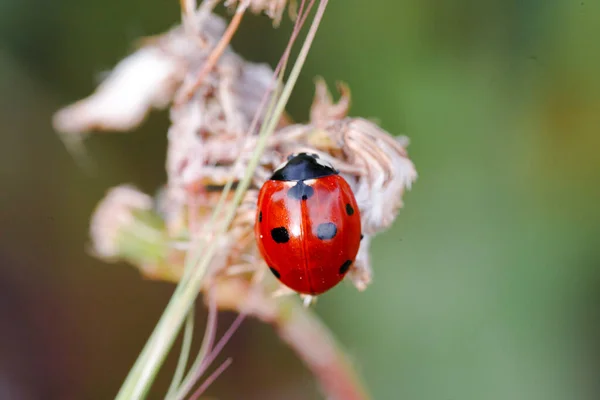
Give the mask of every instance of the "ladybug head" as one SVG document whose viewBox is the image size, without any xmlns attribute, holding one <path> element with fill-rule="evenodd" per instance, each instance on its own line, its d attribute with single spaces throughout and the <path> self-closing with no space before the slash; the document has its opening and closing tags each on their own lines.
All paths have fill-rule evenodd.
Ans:
<svg viewBox="0 0 600 400">
<path fill-rule="evenodd" d="M 287 181 L 299 181 L 319 178 L 326 176 L 338 174 L 339 172 L 333 168 L 331 164 L 319 158 L 318 154 L 300 153 L 289 156 L 287 161 L 275 171 L 270 180 Z"/>
</svg>

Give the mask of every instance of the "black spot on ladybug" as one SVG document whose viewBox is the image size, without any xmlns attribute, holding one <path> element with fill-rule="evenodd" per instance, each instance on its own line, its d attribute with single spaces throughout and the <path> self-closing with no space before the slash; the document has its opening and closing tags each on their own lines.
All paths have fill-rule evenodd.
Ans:
<svg viewBox="0 0 600 400">
<path fill-rule="evenodd" d="M 344 274 L 347 272 L 350 267 L 352 263 L 352 261 L 350 260 L 346 260 L 342 265 L 339 270 L 339 273 L 343 275 Z"/>
<path fill-rule="evenodd" d="M 326 222 L 328 223 L 323 223 L 318 225 L 317 230 L 317 237 L 322 240 L 328 240 L 334 238 L 337 232 L 337 228 L 335 224 L 331 222 Z"/>
<path fill-rule="evenodd" d="M 289 235 L 288 230 L 284 227 L 278 227 L 271 230 L 271 235 L 274 241 L 281 244 L 289 241 Z"/>
<path fill-rule="evenodd" d="M 347 203 L 346 206 L 346 211 L 349 216 L 353 215 L 354 214 L 354 210 L 352 206 L 350 205 L 352 204 Z"/>
<path fill-rule="evenodd" d="M 262 212 L 263 211 L 259 212 L 258 219 L 259 222 L 262 222 Z"/>
<path fill-rule="evenodd" d="M 287 193 L 288 197 L 298 200 L 306 200 L 311 197 L 312 197 L 314 193 L 314 189 L 310 186 L 306 185 L 303 181 L 299 181 L 296 185 L 290 188 Z"/>
<path fill-rule="evenodd" d="M 277 279 L 280 279 L 280 274 L 277 270 L 272 267 L 269 267 L 270 270 Z"/>
<path fill-rule="evenodd" d="M 362 233 L 360 236 L 360 240 L 361 240 L 365 237 L 364 236 Z"/>
</svg>

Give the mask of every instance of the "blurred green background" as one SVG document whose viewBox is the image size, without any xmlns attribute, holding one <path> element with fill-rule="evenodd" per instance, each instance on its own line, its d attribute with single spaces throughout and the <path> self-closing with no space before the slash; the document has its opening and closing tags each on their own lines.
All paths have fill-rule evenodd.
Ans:
<svg viewBox="0 0 600 400">
<path fill-rule="evenodd" d="M 393 228 L 375 239 L 372 251 L 375 279 L 367 292 L 359 293 L 347 282 L 321 298 L 316 309 L 351 354 L 376 400 L 593 399 L 600 397 L 600 135 L 600 1 L 409 0 L 332 1 L 288 110 L 297 120 L 306 120 L 314 89 L 312 79 L 316 75 L 349 83 L 353 96 L 352 115 L 376 118 L 387 131 L 411 137 L 410 153 L 420 175 Z M 149 1 L 1 0 L 0 13 L 0 399 L 112 399 L 155 324 L 174 286 L 142 280 L 134 269 L 124 264 L 107 265 L 86 255 L 88 217 L 108 188 L 126 181 L 152 194 L 164 180 L 167 112 L 155 113 L 132 134 L 97 134 L 85 143 L 98 170 L 91 175 L 78 168 L 51 127 L 51 114 L 61 106 L 90 94 L 102 73 L 131 51 L 134 39 L 164 31 L 180 20 L 177 0 Z M 222 354 L 235 357 L 233 365 L 208 391 L 217 399 L 308 400 L 321 398 L 311 375 L 268 326 L 248 320 Z M 245 58 L 275 64 L 291 31 L 289 20 L 275 31 L 266 17 L 248 16 L 232 44 Z M 170 378 L 168 369 L 159 379 L 151 398 L 159 399 Z M 226 313 L 220 318 L 224 325 L 234 317 Z"/>
</svg>

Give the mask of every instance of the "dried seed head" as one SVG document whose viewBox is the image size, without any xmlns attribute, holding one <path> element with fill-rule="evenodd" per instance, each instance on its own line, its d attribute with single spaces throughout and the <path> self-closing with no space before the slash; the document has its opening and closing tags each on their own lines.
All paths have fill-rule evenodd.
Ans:
<svg viewBox="0 0 600 400">
<path fill-rule="evenodd" d="M 139 123 L 151 107 L 162 107 L 177 98 L 170 111 L 171 125 L 168 134 L 167 164 L 168 181 L 158 198 L 158 215 L 152 209 L 152 199 L 130 187 L 120 186 L 109 193 L 92 218 L 92 239 L 97 255 L 106 258 L 126 258 L 156 278 L 174 280 L 179 276 L 185 253 L 177 243 L 197 240 L 214 241 L 214 233 L 201 229 L 207 226 L 220 197 L 222 186 L 231 179 L 235 182 L 244 175 L 258 139 L 250 126 L 261 105 L 265 93 L 272 89 L 272 71 L 268 66 L 247 62 L 227 46 L 198 87 L 194 86 L 226 28 L 225 22 L 201 6 L 198 13 L 187 15 L 185 28 L 177 27 L 162 35 L 146 40 L 142 48 L 121 62 L 93 95 L 57 113 L 55 123 L 59 131 L 80 132 L 94 128 L 129 130 Z M 254 173 L 251 186 L 226 236 L 219 240 L 217 255 L 210 266 L 216 277 L 226 279 L 233 274 L 258 268 L 260 261 L 253 235 L 257 190 L 290 154 L 303 151 L 317 154 L 336 168 L 352 187 L 360 209 L 364 236 L 358 255 L 348 274 L 358 289 L 364 290 L 371 281 L 369 248 L 372 237 L 392 224 L 402 204 L 403 194 L 417 178 L 416 171 L 406 152 L 407 137 L 393 137 L 370 120 L 348 117 L 350 92 L 346 85 L 338 84 L 340 99 L 335 103 L 322 78 L 318 80 L 308 123 L 290 125 L 284 117 L 271 137 Z M 158 249 L 152 257 L 137 257 L 119 243 L 122 233 L 133 234 L 151 236 Z M 264 11 L 279 17 L 287 2 L 262 0 L 248 3 L 253 11 Z M 140 229 L 149 225 L 137 224 L 132 216 L 140 210 L 159 216 L 163 225 L 161 229 Z M 171 270 L 148 267 L 153 262 Z M 180 96 L 191 88 L 195 88 L 189 96 Z M 263 123 L 259 113 L 258 126 Z"/>
<path fill-rule="evenodd" d="M 291 153 L 305 151 L 316 153 L 339 169 L 353 189 L 361 212 L 364 236 L 357 258 L 348 275 L 358 289 L 364 290 L 370 282 L 372 274 L 369 257 L 369 246 L 373 235 L 389 227 L 402 204 L 402 195 L 416 178 L 416 171 L 405 150 L 407 138 L 394 138 L 370 121 L 346 116 L 349 101 L 349 91 L 342 85 L 342 99 L 335 105 L 322 82 L 318 81 L 315 99 L 311 113 L 311 123 L 293 125 L 282 128 L 273 136 L 256 172 L 254 182 L 258 188 L 270 175 L 271 171 Z M 167 231 L 171 237 L 181 237 L 190 223 L 190 214 L 195 213 L 197 226 L 205 226 L 219 199 L 220 191 L 211 191 L 210 187 L 223 184 L 227 179 L 241 177 L 250 155 L 247 149 L 254 146 L 255 137 L 245 135 L 233 126 L 205 124 L 206 113 L 200 111 L 207 97 L 194 96 L 189 103 L 172 110 L 173 124 L 169 132 L 169 159 L 168 164 L 169 180 L 161 201 Z M 227 237 L 219 243 L 221 257 L 217 257 L 212 264 L 213 270 L 222 275 L 228 275 L 227 267 L 237 270 L 255 268 L 259 258 L 253 238 L 253 227 L 255 215 L 256 190 L 250 190 L 232 225 Z M 187 230 L 188 237 L 192 237 L 194 232 Z M 237 158 L 239 169 L 233 168 Z M 110 195 L 105 203 L 112 204 Z M 102 218 L 98 212 L 95 219 Z M 150 206 L 146 197 L 146 207 Z M 240 110 L 234 106 L 232 110 Z"/>
</svg>

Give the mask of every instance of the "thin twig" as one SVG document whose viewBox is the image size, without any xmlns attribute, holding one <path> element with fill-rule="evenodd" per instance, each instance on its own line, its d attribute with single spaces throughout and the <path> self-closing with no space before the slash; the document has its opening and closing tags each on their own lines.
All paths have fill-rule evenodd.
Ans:
<svg viewBox="0 0 600 400">
<path fill-rule="evenodd" d="M 201 367 L 206 356 L 211 350 L 216 336 L 218 311 L 215 297 L 209 291 L 208 296 L 208 315 L 207 322 L 201 346 L 197 356 L 192 365 L 187 375 L 182 382 L 172 400 L 182 400 L 192 388 L 196 381 L 197 372 Z"/>
<path fill-rule="evenodd" d="M 199 32 L 199 27 L 201 23 L 212 11 L 221 0 L 202 0 L 200 5 L 198 8 L 196 0 L 180 0 L 181 10 L 182 24 L 186 33 L 193 36 L 197 36 Z"/>
<path fill-rule="evenodd" d="M 324 393 L 323 397 L 329 400 L 370 400 L 371 398 L 357 370 L 357 366 L 329 329 L 318 317 L 311 308 L 305 308 L 296 296 L 286 296 L 276 297 L 264 290 L 265 286 L 257 287 L 244 281 L 243 285 L 232 283 L 230 288 L 224 288 L 222 292 L 224 295 L 219 298 L 219 305 L 221 309 L 228 309 L 240 312 L 246 310 L 253 316 L 273 326 L 282 340 L 293 350 L 317 379 Z"/>
<path fill-rule="evenodd" d="M 207 60 L 204 64 L 195 81 L 189 87 L 182 91 L 181 95 L 174 101 L 174 106 L 178 106 L 189 100 L 190 98 L 203 83 L 205 79 L 216 64 L 226 48 L 229 44 L 233 36 L 237 30 L 240 24 L 244 14 L 249 4 L 250 3 L 246 0 L 239 5 L 230 23 L 220 40 L 210 54 Z"/>
<path fill-rule="evenodd" d="M 245 313 L 240 313 L 233 322 L 225 333 L 217 343 L 213 349 L 212 347 L 212 341 L 209 347 L 201 350 L 184 382 L 181 386 L 174 400 L 182 400 L 198 381 L 210 366 L 214 360 L 235 333 L 245 318 Z M 202 347 L 204 348 L 204 341 Z"/>
<path fill-rule="evenodd" d="M 182 15 L 189 16 L 195 11 L 196 5 L 196 1 L 194 0 L 180 0 L 180 4 Z"/>
<path fill-rule="evenodd" d="M 221 364 L 202 384 L 193 394 L 188 400 L 197 400 L 216 379 L 230 366 L 232 362 L 232 358 L 229 358 Z"/>
<path fill-rule="evenodd" d="M 304 15 L 303 12 L 306 0 L 302 0 L 299 11 L 298 17 L 295 22 L 293 30 L 287 45 L 274 71 L 274 78 L 278 76 L 282 76 L 293 46 L 316 0 L 311 0 Z M 268 88 L 263 97 L 256 113 L 247 132 L 248 136 L 252 135 L 257 125 L 263 110 L 269 97 L 269 95 L 274 89 L 274 85 L 277 80 L 273 79 L 271 84 Z"/>
<path fill-rule="evenodd" d="M 203 364 L 200 370 L 200 374 L 201 376 L 212 363 L 217 356 L 232 337 L 246 317 L 246 313 L 240 313 L 233 322 L 223 336 L 217 343 L 208 356 L 203 360 Z"/>
<path fill-rule="evenodd" d="M 280 336 L 298 355 L 318 379 L 327 399 L 332 400 L 367 400 L 371 398 L 367 392 L 351 361 L 336 341 L 332 334 L 328 329 L 311 311 L 292 299 L 288 299 L 280 304 L 279 316 L 275 323 Z"/>
</svg>

